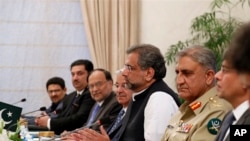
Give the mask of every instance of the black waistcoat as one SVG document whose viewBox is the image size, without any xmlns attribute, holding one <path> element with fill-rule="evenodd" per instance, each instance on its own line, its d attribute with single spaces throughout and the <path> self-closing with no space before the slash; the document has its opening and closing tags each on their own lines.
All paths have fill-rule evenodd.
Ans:
<svg viewBox="0 0 250 141">
<path fill-rule="evenodd" d="M 123 124 L 120 130 L 117 134 L 112 140 L 117 141 L 144 141 L 144 110 L 148 101 L 148 100 L 152 94 L 153 93 L 157 91 L 161 91 L 165 92 L 173 97 L 173 98 L 179 107 L 180 103 L 180 100 L 179 102 L 178 96 L 173 90 L 169 88 L 163 80 L 159 80 L 154 83 L 146 90 L 140 94 L 134 97 L 136 101 L 131 101 L 128 107 L 127 112 L 125 116 L 122 124 Z M 166 109 L 167 111 L 167 106 Z"/>
</svg>

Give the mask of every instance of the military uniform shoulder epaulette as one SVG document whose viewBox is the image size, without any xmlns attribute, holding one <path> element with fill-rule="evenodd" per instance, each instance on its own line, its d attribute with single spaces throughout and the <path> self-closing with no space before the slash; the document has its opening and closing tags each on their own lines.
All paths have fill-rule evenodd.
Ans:
<svg viewBox="0 0 250 141">
<path fill-rule="evenodd" d="M 228 108 L 232 106 L 228 103 L 228 102 L 223 99 L 222 99 L 217 96 L 214 96 L 209 98 L 209 102 L 211 105 L 211 106 L 220 108 L 221 107 L 228 107 Z"/>
</svg>

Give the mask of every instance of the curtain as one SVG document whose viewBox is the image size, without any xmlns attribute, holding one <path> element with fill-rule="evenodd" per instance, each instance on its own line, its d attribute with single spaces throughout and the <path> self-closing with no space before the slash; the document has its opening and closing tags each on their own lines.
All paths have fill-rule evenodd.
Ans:
<svg viewBox="0 0 250 141">
<path fill-rule="evenodd" d="M 139 15 L 139 0 L 81 0 L 81 5 L 83 17 L 87 38 L 92 60 L 96 68 L 103 68 L 108 70 L 112 73 L 124 66 L 126 55 L 125 50 L 132 45 L 133 45 L 138 43 L 139 35 L 138 27 Z"/>
<path fill-rule="evenodd" d="M 0 65 L 0 101 L 19 106 L 23 108 L 22 112 L 24 113 L 38 109 L 43 106 L 49 107 L 51 102 L 47 93 L 45 84 L 49 78 L 56 76 L 62 77 L 65 81 L 68 93 L 74 90 L 71 81 L 70 64 L 77 59 L 91 59 L 91 57 L 86 38 L 82 15 L 81 13 L 80 0 L 0 0 Z M 25 102 L 15 103 L 24 98 L 28 100 Z M 37 113 L 32 114 L 37 115 Z"/>
</svg>

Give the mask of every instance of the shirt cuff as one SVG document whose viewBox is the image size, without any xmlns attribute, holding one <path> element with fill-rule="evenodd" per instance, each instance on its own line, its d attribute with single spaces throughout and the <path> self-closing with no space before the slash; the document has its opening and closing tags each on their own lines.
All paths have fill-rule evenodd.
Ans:
<svg viewBox="0 0 250 141">
<path fill-rule="evenodd" d="M 50 131 L 50 124 L 51 118 L 49 118 L 47 122 L 47 127 Z"/>
</svg>

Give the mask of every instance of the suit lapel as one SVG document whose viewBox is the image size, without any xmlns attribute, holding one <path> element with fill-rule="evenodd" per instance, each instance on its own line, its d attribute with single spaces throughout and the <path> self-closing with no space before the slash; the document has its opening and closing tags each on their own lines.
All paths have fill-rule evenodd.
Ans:
<svg viewBox="0 0 250 141">
<path fill-rule="evenodd" d="M 68 101 L 67 99 L 66 101 L 67 105 L 67 108 L 66 108 L 64 116 L 68 116 L 70 114 L 72 107 L 73 101 L 76 96 L 77 92 L 76 94 L 76 91 L 67 96 Z"/>
<path fill-rule="evenodd" d="M 94 119 L 94 121 L 98 120 L 100 116 L 101 118 L 102 116 L 102 114 L 106 112 L 103 111 L 107 108 L 105 108 L 108 103 L 112 100 L 113 94 L 112 92 L 109 97 L 106 98 L 100 108 L 100 109 L 96 115 Z"/>
</svg>

